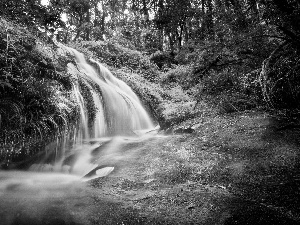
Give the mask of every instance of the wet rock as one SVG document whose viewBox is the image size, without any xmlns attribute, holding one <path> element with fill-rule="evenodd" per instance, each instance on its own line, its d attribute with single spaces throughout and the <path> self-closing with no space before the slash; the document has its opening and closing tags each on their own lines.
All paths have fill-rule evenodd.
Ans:
<svg viewBox="0 0 300 225">
<path fill-rule="evenodd" d="M 178 134 L 190 133 L 194 133 L 196 131 L 191 127 L 183 127 L 175 129 L 174 129 L 173 133 Z"/>
<path fill-rule="evenodd" d="M 195 207 L 195 204 L 189 204 L 186 208 L 190 210 L 193 209 L 195 209 L 196 205 Z"/>
</svg>

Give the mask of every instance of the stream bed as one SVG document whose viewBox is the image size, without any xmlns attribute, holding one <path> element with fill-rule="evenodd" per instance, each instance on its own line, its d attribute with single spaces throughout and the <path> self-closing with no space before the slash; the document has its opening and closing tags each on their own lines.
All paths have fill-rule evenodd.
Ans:
<svg viewBox="0 0 300 225">
<path fill-rule="evenodd" d="M 258 201 L 255 197 L 251 198 L 237 193 L 237 190 L 246 193 L 252 189 L 243 190 L 245 186 L 238 189 L 232 181 L 245 172 L 241 170 L 246 161 L 234 162 L 230 169 L 236 171 L 227 176 L 231 179 L 230 185 L 220 180 L 224 175 L 217 175 L 222 166 L 222 160 L 230 160 L 211 146 L 207 146 L 206 140 L 202 139 L 198 144 L 197 148 L 192 148 L 199 139 L 198 135 L 175 135 L 171 136 L 157 135 L 150 135 L 137 138 L 119 137 L 104 141 L 94 141 L 85 147 L 90 146 L 90 153 L 89 161 L 97 164 L 102 174 L 98 173 L 99 177 L 84 180 L 82 176 L 49 172 L 0 172 L 0 211 L 1 225 L 46 224 L 157 224 L 222 224 L 226 225 L 241 224 L 299 224 L 294 214 L 288 215 L 288 210 Z M 206 147 L 205 151 L 197 149 Z"/>
</svg>

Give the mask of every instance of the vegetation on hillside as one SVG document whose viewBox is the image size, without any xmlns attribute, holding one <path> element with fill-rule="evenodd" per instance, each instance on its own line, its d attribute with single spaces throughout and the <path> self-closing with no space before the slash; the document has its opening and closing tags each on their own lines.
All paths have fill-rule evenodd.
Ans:
<svg viewBox="0 0 300 225">
<path fill-rule="evenodd" d="M 29 146 L 45 138 L 50 141 L 75 123 L 78 115 L 78 108 L 72 94 L 72 85 L 78 78 L 67 73 L 67 64 L 74 59 L 66 55 L 59 54 L 53 38 L 84 53 L 88 59 L 93 57 L 108 66 L 116 76 L 128 83 L 141 98 L 163 129 L 167 129 L 187 119 L 199 116 L 204 113 L 203 107 L 213 108 L 219 113 L 228 113 L 259 108 L 291 111 L 297 113 L 300 107 L 299 100 L 300 91 L 299 64 L 300 28 L 299 24 L 300 3 L 295 0 L 266 1 L 260 0 L 190 0 L 186 1 L 146 0 L 126 0 L 122 1 L 100 0 L 68 0 L 64 1 L 50 0 L 44 5 L 38 0 L 3 0 L 0 4 L 0 139 L 1 146 L 9 146 L 9 152 L 19 152 L 21 148 L 13 146 Z M 8 148 L 3 148 L 6 156 Z"/>
</svg>

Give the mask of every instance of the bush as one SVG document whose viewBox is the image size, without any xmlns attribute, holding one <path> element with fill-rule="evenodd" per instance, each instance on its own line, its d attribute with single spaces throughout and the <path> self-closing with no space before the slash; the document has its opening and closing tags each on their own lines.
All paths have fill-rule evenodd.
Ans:
<svg viewBox="0 0 300 225">
<path fill-rule="evenodd" d="M 201 55 L 201 53 L 202 49 L 196 49 L 198 48 L 196 44 L 192 41 L 188 41 L 188 42 L 184 44 L 175 57 L 176 63 L 177 61 L 179 65 L 185 65 L 190 64 L 193 62 L 199 62 L 199 55 Z"/>
<path fill-rule="evenodd" d="M 193 85 L 191 81 L 192 67 L 190 66 L 180 65 L 170 69 L 166 72 L 162 74 L 160 78 L 160 82 L 164 85 L 177 85 L 177 84 L 181 85 L 184 89 L 188 89 L 189 88 Z"/>
<path fill-rule="evenodd" d="M 251 73 L 243 75 L 235 73 L 235 71 L 225 70 L 221 72 L 211 72 L 208 76 L 204 77 L 200 84 L 198 84 L 198 88 L 197 97 L 198 101 L 205 99 L 209 103 L 214 106 L 222 113 L 229 113 L 238 111 L 249 110 L 257 107 L 262 104 L 261 89 L 258 80 L 259 71 L 254 71 Z"/>
<path fill-rule="evenodd" d="M 198 112 L 194 110 L 196 101 L 189 100 L 191 101 L 179 101 L 181 102 L 164 101 L 161 105 L 161 112 L 163 116 L 163 120 L 164 120 L 161 126 L 164 130 L 179 123 L 192 118 L 196 116 Z"/>
<path fill-rule="evenodd" d="M 68 127 L 69 123 L 75 119 L 77 110 L 75 102 L 71 93 L 72 83 L 72 77 L 67 75 L 66 66 L 68 59 L 62 56 L 57 56 L 55 46 L 44 42 L 31 35 L 27 30 L 0 17 L 0 124 L 0 145 L 4 146 L 14 144 L 15 152 L 19 148 L 25 145 L 27 146 L 38 142 L 42 140 L 45 142 L 49 141 L 61 132 Z"/>
<path fill-rule="evenodd" d="M 300 79 L 299 75 L 300 71 L 300 63 L 299 49 L 291 43 L 284 43 L 278 47 L 264 62 L 262 68 L 260 80 L 263 88 L 263 94 L 266 101 L 270 107 L 278 109 L 300 109 Z"/>
</svg>

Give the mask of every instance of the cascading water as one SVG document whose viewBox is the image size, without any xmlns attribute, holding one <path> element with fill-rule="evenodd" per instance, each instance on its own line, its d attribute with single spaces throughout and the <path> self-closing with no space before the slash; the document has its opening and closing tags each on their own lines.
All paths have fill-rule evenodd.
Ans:
<svg viewBox="0 0 300 225">
<path fill-rule="evenodd" d="M 71 48 L 60 45 L 60 50 L 69 52 L 76 60 L 76 65 L 68 63 L 69 74 L 74 74 L 73 91 L 73 98 L 77 102 L 80 120 L 70 129 L 66 131 L 63 138 L 59 138 L 45 148 L 42 154 L 38 154 L 31 159 L 22 163 L 19 168 L 27 169 L 30 171 L 0 171 L 0 212 L 1 224 L 7 225 L 18 224 L 44 224 L 45 218 L 50 223 L 57 224 L 54 218 L 61 218 L 69 220 L 80 221 L 80 224 L 87 224 L 90 218 L 77 218 L 75 213 L 69 213 L 69 209 L 73 212 L 81 203 L 83 199 L 89 204 L 87 194 L 83 191 L 84 181 L 106 176 L 112 172 L 116 166 L 129 157 L 134 157 L 133 153 L 124 152 L 127 145 L 142 143 L 151 135 L 148 131 L 154 129 L 152 121 L 137 96 L 128 85 L 113 76 L 109 70 L 91 58 L 88 63 L 83 54 Z M 57 201 L 66 202 L 66 204 L 57 205 Z M 52 213 L 53 208 L 57 210 Z"/>
<path fill-rule="evenodd" d="M 87 112 L 88 110 L 78 86 L 73 88 L 77 98 L 81 113 L 81 117 L 80 136 L 83 138 L 97 138 L 105 136 L 124 135 L 128 135 L 136 130 L 152 129 L 153 125 L 147 112 L 146 112 L 137 96 L 127 84 L 113 76 L 109 70 L 99 63 L 91 59 L 91 63 L 87 62 L 83 54 L 69 47 L 64 47 L 68 52 L 75 56 L 77 64 L 77 68 L 82 79 L 82 80 L 88 88 L 92 95 L 94 107 L 96 108 L 96 114 L 91 128 L 89 125 Z"/>
<path fill-rule="evenodd" d="M 74 132 L 73 144 L 71 148 L 61 144 L 58 148 L 58 142 L 53 144 L 56 148 L 53 154 L 53 145 L 51 154 L 47 153 L 38 163 L 35 163 L 28 169 L 36 171 L 50 171 L 68 173 L 83 176 L 87 174 L 91 171 L 95 170 L 94 178 L 101 176 L 112 170 L 112 167 L 105 168 L 96 170 L 103 162 L 104 158 L 102 154 L 102 159 L 95 159 L 95 150 L 110 139 L 109 149 L 106 149 L 106 154 L 110 154 L 121 145 L 124 141 L 120 138 L 115 138 L 120 136 L 135 137 L 142 131 L 154 130 L 154 126 L 148 114 L 142 105 L 138 97 L 127 84 L 117 78 L 105 67 L 98 62 L 92 59 L 88 62 L 83 54 L 72 48 L 60 45 L 60 48 L 75 57 L 76 65 L 69 63 L 68 68 L 70 74 L 76 73 L 77 78 L 73 85 L 73 93 L 79 107 L 80 117 L 79 123 L 76 127 Z M 88 144 L 93 140 L 94 145 Z M 67 134 L 65 139 L 71 138 Z M 63 140 L 63 144 L 69 141 Z M 92 112 L 94 117 L 89 116 Z"/>
</svg>

